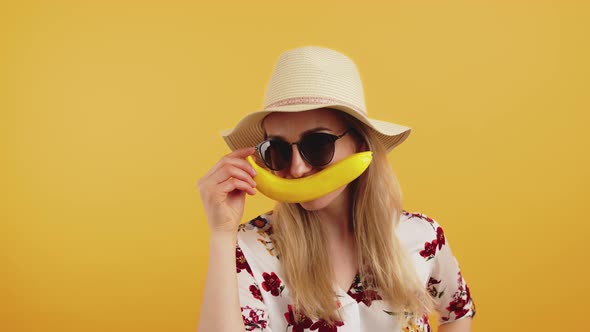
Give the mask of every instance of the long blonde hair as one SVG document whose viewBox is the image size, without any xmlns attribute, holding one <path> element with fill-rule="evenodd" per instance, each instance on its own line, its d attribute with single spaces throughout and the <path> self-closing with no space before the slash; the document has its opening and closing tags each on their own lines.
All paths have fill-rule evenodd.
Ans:
<svg viewBox="0 0 590 332">
<path fill-rule="evenodd" d="M 405 321 L 407 314 L 421 316 L 432 311 L 434 303 L 425 286 L 420 281 L 414 266 L 395 233 L 402 211 L 402 196 L 397 179 L 387 160 L 387 153 L 378 141 L 374 132 L 359 121 L 345 113 L 341 113 L 353 129 L 353 133 L 366 144 L 367 149 L 373 151 L 373 161 L 365 172 L 358 178 L 349 184 L 352 198 L 350 213 L 356 244 L 356 250 L 360 279 L 364 290 L 377 290 L 385 302 L 391 306 L 400 322 Z M 286 285 L 289 287 L 296 311 L 313 319 L 324 319 L 329 325 L 340 319 L 333 286 L 333 272 L 328 252 L 326 238 L 321 221 L 315 211 L 307 211 L 298 204 L 278 202 L 274 209 L 272 238 L 281 261 Z"/>
</svg>

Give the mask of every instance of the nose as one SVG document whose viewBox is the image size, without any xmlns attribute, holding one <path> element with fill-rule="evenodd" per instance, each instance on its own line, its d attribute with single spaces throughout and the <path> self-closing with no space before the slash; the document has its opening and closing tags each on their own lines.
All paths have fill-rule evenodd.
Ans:
<svg viewBox="0 0 590 332">
<path fill-rule="evenodd" d="M 293 178 L 299 178 L 303 176 L 307 173 L 313 169 L 302 157 L 296 144 L 292 144 L 292 154 L 291 163 L 289 169 L 289 175 Z"/>
</svg>

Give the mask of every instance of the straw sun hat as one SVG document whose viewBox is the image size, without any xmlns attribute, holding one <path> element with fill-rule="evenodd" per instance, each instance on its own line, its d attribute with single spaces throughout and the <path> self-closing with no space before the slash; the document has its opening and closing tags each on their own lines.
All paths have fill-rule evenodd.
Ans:
<svg viewBox="0 0 590 332">
<path fill-rule="evenodd" d="M 297 112 L 327 107 L 332 108 L 345 112 L 359 120 L 376 132 L 379 139 L 388 152 L 401 143 L 409 136 L 411 128 L 402 125 L 369 118 L 366 109 L 362 84 L 359 73 L 355 64 L 349 57 L 332 49 L 316 46 L 306 46 L 285 51 L 279 55 L 265 92 L 263 109 L 249 114 L 239 121 L 234 128 L 222 131 L 221 135 L 232 151 L 244 147 L 254 146 L 264 140 L 264 133 L 261 124 L 265 116 L 272 112 Z"/>
</svg>

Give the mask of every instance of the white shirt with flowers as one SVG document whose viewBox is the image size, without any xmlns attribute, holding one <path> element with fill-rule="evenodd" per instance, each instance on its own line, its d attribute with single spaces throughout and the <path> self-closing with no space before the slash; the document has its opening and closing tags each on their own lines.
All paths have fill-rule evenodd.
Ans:
<svg viewBox="0 0 590 332">
<path fill-rule="evenodd" d="M 247 331 L 281 332 L 286 331 L 302 332 L 307 331 L 332 332 L 419 331 L 431 331 L 427 316 L 408 319 L 404 326 L 399 326 L 393 312 L 389 309 L 376 291 L 364 291 L 357 275 L 353 283 L 346 292 L 337 287 L 336 291 L 340 304 L 339 312 L 344 319 L 329 327 L 323 320 L 315 321 L 304 316 L 296 321 L 293 317 L 302 317 L 294 314 L 288 287 L 284 284 L 280 260 L 276 257 L 270 236 L 272 232 L 272 211 L 255 218 L 239 227 L 236 251 L 236 268 L 242 317 Z M 466 282 L 461 273 L 458 262 L 454 256 L 441 226 L 434 220 L 423 214 L 403 211 L 396 232 L 402 244 L 406 249 L 417 270 L 420 279 L 429 292 L 439 303 L 436 308 L 439 325 L 475 316 L 475 305 Z"/>
</svg>

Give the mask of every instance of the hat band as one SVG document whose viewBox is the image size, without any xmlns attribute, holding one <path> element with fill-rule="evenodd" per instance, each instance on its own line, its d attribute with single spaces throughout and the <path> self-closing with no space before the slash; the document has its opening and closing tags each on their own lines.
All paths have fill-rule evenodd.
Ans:
<svg viewBox="0 0 590 332">
<path fill-rule="evenodd" d="M 346 106 L 353 109 L 359 113 L 366 114 L 366 112 L 362 110 L 358 107 L 352 104 L 334 98 L 322 97 L 294 97 L 290 98 L 283 99 L 266 106 L 265 109 L 282 106 L 288 105 L 305 104 L 338 104 Z"/>
</svg>

